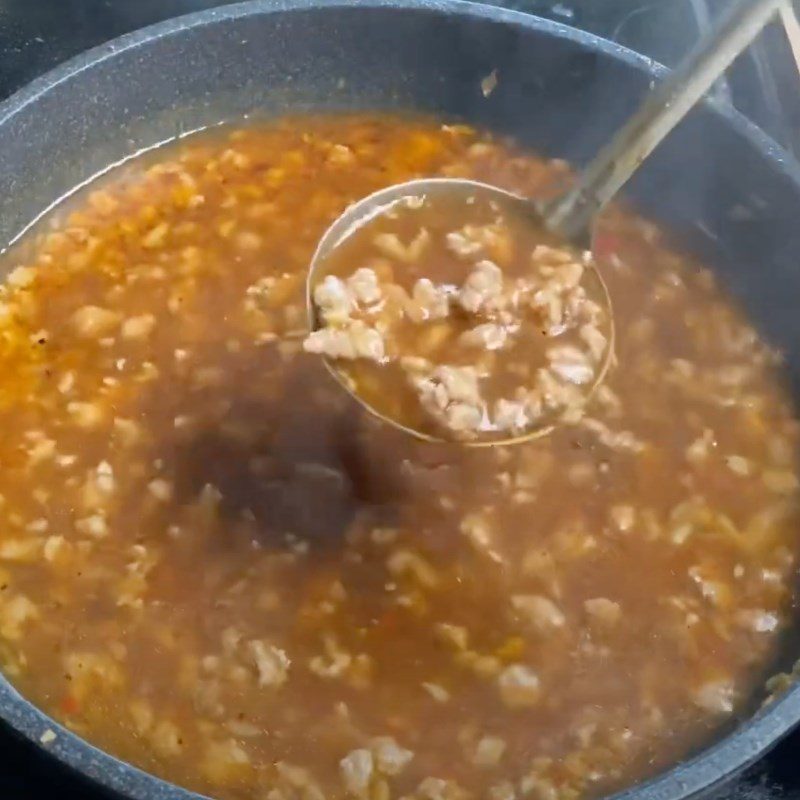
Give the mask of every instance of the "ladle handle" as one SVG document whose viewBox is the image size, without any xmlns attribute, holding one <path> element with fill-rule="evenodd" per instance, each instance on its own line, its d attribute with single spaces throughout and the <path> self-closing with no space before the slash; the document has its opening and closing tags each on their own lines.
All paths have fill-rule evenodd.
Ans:
<svg viewBox="0 0 800 800">
<path fill-rule="evenodd" d="M 739 0 L 721 22 L 700 41 L 694 49 L 669 76 L 651 90 L 639 109 L 581 173 L 576 186 L 549 204 L 541 211 L 550 229 L 571 240 L 588 239 L 593 218 L 627 181 L 644 160 L 720 77 L 741 52 L 747 48 L 777 12 L 784 0 Z"/>
</svg>

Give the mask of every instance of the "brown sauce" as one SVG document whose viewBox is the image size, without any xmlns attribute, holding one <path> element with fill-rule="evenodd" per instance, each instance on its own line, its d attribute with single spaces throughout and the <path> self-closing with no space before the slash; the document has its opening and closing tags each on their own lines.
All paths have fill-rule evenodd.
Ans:
<svg viewBox="0 0 800 800">
<path fill-rule="evenodd" d="M 776 359 L 705 270 L 669 249 L 653 225 L 614 209 L 608 224 L 618 255 L 604 273 L 616 306 L 618 364 L 577 423 L 524 446 L 479 450 L 418 442 L 365 415 L 301 343 L 307 334 L 304 280 L 318 238 L 347 205 L 381 187 L 423 175 L 471 176 L 534 197 L 553 193 L 568 179 L 566 169 L 461 126 L 379 115 L 296 118 L 184 141 L 103 180 L 4 259 L 11 273 L 0 300 L 0 660 L 5 674 L 33 701 L 90 741 L 168 779 L 221 798 L 369 798 L 569 800 L 627 785 L 683 756 L 741 709 L 763 677 L 790 617 L 798 516 L 797 427 Z"/>
</svg>

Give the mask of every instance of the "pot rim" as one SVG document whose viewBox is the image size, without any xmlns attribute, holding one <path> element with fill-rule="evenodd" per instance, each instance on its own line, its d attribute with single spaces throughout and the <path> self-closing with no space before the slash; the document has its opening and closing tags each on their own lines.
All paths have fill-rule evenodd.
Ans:
<svg viewBox="0 0 800 800">
<path fill-rule="evenodd" d="M 676 800 L 708 793 L 755 762 L 800 722 L 800 684 L 796 684 L 716 743 L 650 779 L 612 795 L 608 800 Z M 106 752 L 68 730 L 21 695 L 5 676 L 0 675 L 0 720 L 54 758 L 103 787 L 133 800 L 209 800 L 206 796 L 181 787 L 145 771 Z M 120 53 L 142 47 L 155 40 L 180 34 L 184 31 L 247 17 L 266 17 L 275 14 L 355 7 L 353 0 L 247 0 L 243 2 L 175 17 L 124 35 L 79 54 L 37 78 L 0 103 L 0 128 L 11 121 L 14 116 L 66 81 Z M 357 0 L 360 8 L 428 12 L 439 15 L 456 15 L 493 23 L 506 23 L 576 43 L 658 78 L 669 72 L 662 64 L 613 42 L 581 30 L 526 13 L 466 0 Z M 709 97 L 702 102 L 716 116 L 722 120 L 800 188 L 800 163 L 759 128 L 729 104 Z M 45 745 L 40 740 L 45 731 L 53 731 L 57 737 Z"/>
</svg>

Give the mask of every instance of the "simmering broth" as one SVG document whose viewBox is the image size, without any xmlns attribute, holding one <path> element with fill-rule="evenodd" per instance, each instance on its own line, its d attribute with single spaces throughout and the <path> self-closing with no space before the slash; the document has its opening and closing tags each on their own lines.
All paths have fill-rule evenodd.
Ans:
<svg viewBox="0 0 800 800">
<path fill-rule="evenodd" d="M 797 423 L 780 379 L 780 363 L 702 267 L 670 250 L 654 226 L 618 209 L 610 211 L 606 244 L 616 254 L 603 269 L 616 310 L 618 362 L 581 419 L 534 443 L 479 451 L 415 441 L 365 415 L 301 343 L 307 334 L 304 287 L 307 266 L 319 236 L 349 203 L 383 186 L 423 175 L 471 176 L 531 196 L 547 196 L 569 179 L 566 169 L 466 127 L 403 117 L 367 115 L 294 118 L 206 135 L 164 148 L 154 159 L 107 179 L 4 258 L 11 271 L 0 301 L 0 648 L 4 672 L 28 697 L 90 741 L 168 779 L 222 798 L 568 799 L 594 795 L 626 785 L 681 757 L 742 708 L 768 665 L 789 617 L 797 549 Z"/>
</svg>

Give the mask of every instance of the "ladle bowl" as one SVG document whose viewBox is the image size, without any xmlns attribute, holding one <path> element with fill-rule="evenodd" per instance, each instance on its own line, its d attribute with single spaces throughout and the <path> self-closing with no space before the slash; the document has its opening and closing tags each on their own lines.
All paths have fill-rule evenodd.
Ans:
<svg viewBox="0 0 800 800">
<path fill-rule="evenodd" d="M 323 323 L 313 298 L 314 288 L 326 275 L 326 258 L 346 240 L 408 197 L 426 197 L 444 193 L 467 200 L 479 194 L 492 201 L 498 208 L 499 213 L 508 212 L 508 216 L 531 217 L 531 225 L 541 224 L 542 210 L 536 202 L 487 183 L 457 178 L 424 178 L 396 184 L 370 194 L 348 207 L 327 230 L 319 242 L 311 261 L 306 284 L 306 299 L 310 329 L 314 331 L 322 327 Z M 440 437 L 411 427 L 385 414 L 354 390 L 334 359 L 324 356 L 323 360 L 329 371 L 342 387 L 365 409 L 383 422 L 423 441 L 436 442 L 457 442 L 461 445 L 471 447 L 505 446 L 532 440 L 550 434 L 566 414 L 557 413 L 546 416 L 539 423 L 520 434 L 509 436 L 504 432 L 499 432 L 496 438 L 460 439 Z M 614 359 L 614 321 L 612 304 L 608 288 L 593 257 L 585 263 L 584 282 L 590 296 L 604 308 L 609 322 L 607 331 L 608 344 L 594 380 L 585 390 L 584 407 L 602 383 Z"/>
</svg>

